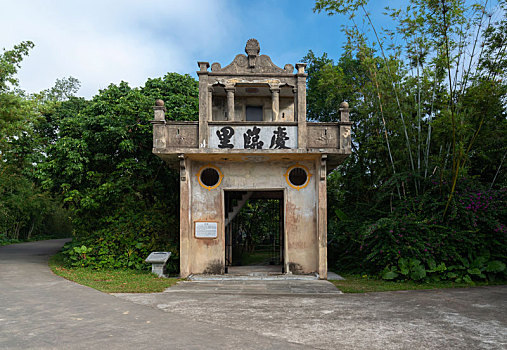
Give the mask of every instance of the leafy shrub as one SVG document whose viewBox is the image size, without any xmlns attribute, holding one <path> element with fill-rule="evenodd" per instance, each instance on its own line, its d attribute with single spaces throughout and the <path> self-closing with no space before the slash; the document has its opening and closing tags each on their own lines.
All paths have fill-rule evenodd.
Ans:
<svg viewBox="0 0 507 350">
<path fill-rule="evenodd" d="M 336 254 L 334 264 L 338 269 L 353 272 L 376 274 L 385 279 L 412 280 L 416 281 L 433 280 L 449 280 L 469 282 L 476 280 L 490 280 L 507 277 L 506 264 L 507 240 L 507 229 L 505 225 L 507 193 L 505 188 L 495 190 L 485 189 L 479 184 L 471 180 L 464 180 L 459 183 L 459 188 L 452 202 L 450 211 L 446 219 L 441 219 L 445 201 L 439 194 L 438 187 L 410 200 L 402 201 L 393 212 L 370 221 L 362 219 L 352 220 L 339 220 L 339 215 L 332 219 L 328 229 L 330 233 L 329 241 L 331 254 Z"/>
<path fill-rule="evenodd" d="M 490 260 L 485 256 L 481 256 L 470 262 L 468 259 L 462 259 L 460 264 L 447 267 L 443 262 L 437 265 L 434 260 L 429 260 L 426 268 L 419 260 L 411 258 L 410 259 L 400 258 L 398 264 L 384 269 L 381 276 L 383 279 L 390 280 L 398 279 L 419 281 L 424 280 L 436 281 L 449 279 L 459 283 L 463 282 L 472 283 L 474 279 L 494 280 L 497 275 L 506 271 L 506 264 L 497 260 Z"/>
<path fill-rule="evenodd" d="M 148 270 L 150 266 L 144 261 L 149 254 L 154 251 L 168 251 L 173 252 L 167 266 L 167 271 L 175 275 L 179 269 L 178 242 L 169 238 L 176 237 L 177 226 L 174 217 L 159 211 L 138 211 L 129 210 L 118 213 L 114 216 L 108 217 L 101 220 L 103 227 L 91 233 L 79 237 L 73 242 L 66 244 L 63 251 L 66 257 L 65 262 L 69 266 L 90 267 L 98 269 L 126 267 L 141 270 Z M 167 234 L 168 228 L 170 235 Z"/>
<path fill-rule="evenodd" d="M 69 262 L 70 260 L 70 265 L 77 267 L 83 267 L 90 266 L 94 260 L 95 260 L 93 256 L 88 256 L 93 250 L 92 248 L 88 248 L 84 245 L 80 246 L 74 246 L 70 247 L 63 252 L 66 257 Z"/>
</svg>

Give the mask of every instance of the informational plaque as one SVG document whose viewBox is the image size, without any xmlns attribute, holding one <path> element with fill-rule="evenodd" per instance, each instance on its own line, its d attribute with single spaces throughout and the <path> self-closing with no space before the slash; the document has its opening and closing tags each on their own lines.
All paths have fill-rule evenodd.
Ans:
<svg viewBox="0 0 507 350">
<path fill-rule="evenodd" d="M 212 222 L 196 221 L 195 224 L 195 237 L 198 238 L 217 238 L 218 234 L 218 226 L 217 222 Z"/>
</svg>

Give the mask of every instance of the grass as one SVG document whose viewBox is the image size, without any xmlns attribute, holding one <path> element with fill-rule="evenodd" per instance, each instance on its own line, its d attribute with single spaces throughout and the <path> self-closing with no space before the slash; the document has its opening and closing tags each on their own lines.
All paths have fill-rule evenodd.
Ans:
<svg viewBox="0 0 507 350">
<path fill-rule="evenodd" d="M 71 281 L 108 293 L 145 293 L 162 292 L 167 288 L 172 286 L 183 279 L 177 278 L 160 278 L 146 271 L 142 271 L 126 269 L 102 270 L 95 270 L 87 268 L 68 268 L 64 266 L 61 252 L 60 253 L 51 257 L 49 261 L 49 265 L 52 271 L 56 274 Z M 477 286 L 500 285 L 506 285 L 507 281 L 483 282 L 476 282 L 472 285 L 465 283 L 457 283 L 448 281 L 444 281 L 427 283 L 417 283 L 412 281 L 404 282 L 400 282 L 386 281 L 373 278 L 369 276 L 349 275 L 345 275 L 346 280 L 329 280 L 339 289 L 345 293 L 358 293 L 415 290 L 430 289 L 455 288 L 464 288 Z"/>
<path fill-rule="evenodd" d="M 270 251 L 255 251 L 251 253 L 247 252 L 244 252 L 241 257 L 241 264 L 244 265 L 268 265 L 271 259 L 272 259 L 273 253 Z"/>
<path fill-rule="evenodd" d="M 27 239 L 26 238 L 22 239 L 7 238 L 3 235 L 0 235 L 0 246 L 4 246 L 14 244 L 29 242 L 39 241 L 44 240 L 57 239 L 68 238 L 66 237 L 55 236 L 47 235 L 40 235 L 32 236 L 31 238 Z"/>
<path fill-rule="evenodd" d="M 432 289 L 455 288 L 463 288 L 479 286 L 498 285 L 503 285 L 507 283 L 506 281 L 484 282 L 475 282 L 473 285 L 465 283 L 457 283 L 449 281 L 444 281 L 425 283 L 417 283 L 412 281 L 404 282 L 397 282 L 381 280 L 370 277 L 366 277 L 355 275 L 347 275 L 349 276 L 344 276 L 345 280 L 330 280 L 338 289 L 345 293 L 360 293 L 375 292 L 398 291 Z"/>
<path fill-rule="evenodd" d="M 64 266 L 61 252 L 51 257 L 49 261 L 49 265 L 52 271 L 57 275 L 72 281 L 98 290 L 107 293 L 146 293 L 161 292 L 177 283 L 182 279 L 176 278 L 160 278 L 146 271 L 142 271 L 126 269 L 102 270 L 95 270 L 87 268 L 68 268 Z"/>
<path fill-rule="evenodd" d="M 25 240 L 13 239 L 1 238 L 0 241 L 0 246 L 4 246 L 14 244 L 26 242 Z"/>
</svg>

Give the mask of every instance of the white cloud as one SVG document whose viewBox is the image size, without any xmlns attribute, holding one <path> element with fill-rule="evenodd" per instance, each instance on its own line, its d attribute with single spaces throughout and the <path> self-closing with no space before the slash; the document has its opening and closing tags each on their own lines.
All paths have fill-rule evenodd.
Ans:
<svg viewBox="0 0 507 350">
<path fill-rule="evenodd" d="M 8 49 L 23 40 L 32 40 L 36 46 L 23 62 L 19 75 L 21 88 L 33 93 L 51 87 L 57 78 L 72 76 L 83 82 L 79 94 L 88 98 L 97 93 L 99 89 L 124 80 L 135 86 L 143 84 L 148 77 L 160 76 L 169 71 L 192 73 L 197 69 L 196 60 L 215 56 L 235 33 L 236 21 L 231 13 L 235 7 L 223 1 L 164 1 L 152 0 L 136 1 L 132 0 L 114 1 L 98 0 L 78 1 L 21 1 L 2 3 L 0 17 L 1 47 Z"/>
</svg>

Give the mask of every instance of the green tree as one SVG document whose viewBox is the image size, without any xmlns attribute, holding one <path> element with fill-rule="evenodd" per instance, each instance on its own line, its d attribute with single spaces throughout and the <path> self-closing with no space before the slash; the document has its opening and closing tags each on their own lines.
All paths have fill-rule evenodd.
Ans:
<svg viewBox="0 0 507 350">
<path fill-rule="evenodd" d="M 0 157 L 4 157 L 7 151 L 9 143 L 12 139 L 19 136 L 27 127 L 27 122 L 24 120 L 26 116 L 26 104 L 19 91 L 16 90 L 18 83 L 16 75 L 24 56 L 28 55 L 29 50 L 33 47 L 33 42 L 27 41 L 14 46 L 13 50 L 7 50 L 3 49 L 3 53 L 0 56 Z"/>
<path fill-rule="evenodd" d="M 38 142 L 39 138 L 33 127 L 38 123 L 40 114 L 37 104 L 34 99 L 25 95 L 23 91 L 19 90 L 16 75 L 24 56 L 28 55 L 29 50 L 33 47 L 33 43 L 27 41 L 15 46 L 12 50 L 4 50 L 0 57 L 0 245 L 14 241 L 32 238 L 36 236 L 43 237 L 55 237 L 69 234 L 70 228 L 65 212 L 61 207 L 58 202 L 40 188 L 33 180 L 33 174 L 36 163 L 43 151 Z"/>
<path fill-rule="evenodd" d="M 403 9 L 386 9 L 396 25 L 394 30 L 378 31 L 367 10 L 367 0 L 316 0 L 315 11 L 348 16 L 350 25 L 343 27 L 348 39 L 344 47 L 344 53 L 336 63 L 326 56 L 316 57 L 311 51 L 306 57 L 309 73 L 308 96 L 310 117 L 320 120 L 337 120 L 339 101 L 348 100 L 351 106 L 353 153 L 339 169 L 339 174 L 329 178 L 330 228 L 331 255 L 341 267 L 379 272 L 385 267 L 397 267 L 399 258 L 413 258 L 431 270 L 435 261 L 452 266 L 464 266 L 477 259 L 505 262 L 506 241 L 505 214 L 505 176 L 501 169 L 506 149 L 506 97 L 505 70 L 496 68 L 505 66 L 505 1 L 501 2 L 493 15 L 502 19 L 493 22 L 482 4 L 457 1 L 412 1 Z M 440 271 L 438 277 L 471 278 L 465 268 L 458 274 Z"/>
<path fill-rule="evenodd" d="M 163 161 L 152 154 L 152 127 L 150 122 L 153 118 L 152 106 L 157 98 L 165 99 L 168 118 L 179 120 L 196 120 L 198 115 L 198 84 L 192 77 L 170 73 L 162 78 L 149 79 L 142 88 L 131 88 L 124 81 L 118 85 L 112 84 L 89 101 L 80 100 L 73 98 L 62 102 L 50 116 L 57 123 L 47 129 L 52 139 L 47 148 L 47 157 L 38 168 L 38 178 L 44 187 L 56 195 L 61 195 L 66 205 L 71 211 L 76 234 L 74 245 L 85 246 L 91 249 L 87 261 L 78 263 L 98 267 L 118 267 L 123 266 L 144 268 L 143 259 L 153 250 L 172 250 L 177 258 L 178 223 L 177 215 L 179 189 L 177 174 L 169 169 Z M 68 252 L 72 254 L 72 245 Z"/>
</svg>

